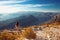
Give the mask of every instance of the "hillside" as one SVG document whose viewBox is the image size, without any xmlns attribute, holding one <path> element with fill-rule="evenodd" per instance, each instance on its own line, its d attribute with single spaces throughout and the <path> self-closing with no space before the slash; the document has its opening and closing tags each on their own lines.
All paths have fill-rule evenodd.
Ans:
<svg viewBox="0 0 60 40">
<path fill-rule="evenodd" d="M 24 13 L 24 12 L 21 12 L 21 14 L 19 14 L 19 16 L 15 18 L 12 18 L 4 21 L 0 21 L 0 30 L 2 30 L 2 29 L 11 29 L 15 27 L 15 23 L 18 21 L 22 27 L 34 26 L 35 25 L 43 24 L 45 22 L 49 21 L 52 17 L 55 16 L 56 14 L 59 14 L 59 13 L 50 13 L 50 12 L 44 13 L 44 12 L 26 12 Z M 16 17 L 18 15 L 18 13 L 17 14 L 15 14 Z M 11 16 L 14 15 L 14 14 L 8 15 Z M 22 13 L 23 13 L 23 14 Z M 26 14 L 25 14 L 26 13 Z M 21 16 L 20 15 L 21 15 Z M 8 18 L 9 18 L 9 17 Z"/>
<path fill-rule="evenodd" d="M 51 18 L 52 19 L 42 24 L 41 26 L 50 27 L 60 28 L 60 14 L 58 14 L 54 16 Z"/>
<path fill-rule="evenodd" d="M 2 27 L 1 29 L 5 29 L 5 30 L 2 30 L 0 33 L 1 36 L 0 37 L 2 39 L 6 37 L 6 39 L 8 39 L 9 40 L 9 37 L 11 40 L 16 39 L 16 40 L 29 40 L 30 39 L 30 40 L 60 40 L 60 14 L 58 14 L 53 16 L 51 16 L 51 19 L 50 20 L 46 21 L 41 25 L 38 24 L 38 25 L 31 25 L 32 23 L 34 24 L 35 22 L 39 20 L 35 16 L 29 15 L 28 16 L 24 16 L 25 17 L 18 21 L 18 22 L 16 22 L 16 25 L 12 25 L 14 22 L 11 24 L 8 25 L 8 26 L 4 26 L 4 27 Z M 24 28 L 21 28 L 21 27 L 24 27 L 20 25 L 19 23 L 24 22 L 26 21 L 26 23 L 28 22 L 28 24 L 27 25 L 30 24 L 30 26 L 28 26 Z M 47 14 L 45 15 L 44 13 L 44 17 L 41 16 L 40 17 L 42 17 L 41 19 L 43 18 L 45 18 L 45 19 L 47 18 L 50 17 L 50 16 L 48 16 L 46 17 L 46 15 L 49 15 Z M 23 24 L 26 25 L 25 23 Z M 11 25 L 9 26 L 9 25 Z M 14 27 L 12 28 L 12 27 Z M 10 30 L 10 29 L 12 29 Z M 14 33 L 12 34 L 12 33 Z M 49 14 L 50 15 L 50 14 Z M 46 18 L 45 18 L 46 17 Z M 5 28 L 6 28 L 6 29 Z M 8 28 L 9 28 L 9 29 Z M 6 36 L 7 35 L 7 36 Z M 15 38 L 16 37 L 16 38 Z"/>
</svg>

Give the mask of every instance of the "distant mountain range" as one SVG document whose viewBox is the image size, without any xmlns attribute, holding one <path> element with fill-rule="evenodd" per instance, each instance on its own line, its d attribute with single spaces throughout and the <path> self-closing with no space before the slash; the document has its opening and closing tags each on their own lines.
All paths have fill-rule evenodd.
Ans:
<svg viewBox="0 0 60 40">
<path fill-rule="evenodd" d="M 48 12 L 47 13 L 41 12 L 24 12 L 27 14 L 14 18 L 3 21 L 0 21 L 0 30 L 5 29 L 11 29 L 15 27 L 15 23 L 18 21 L 20 23 L 21 27 L 26 27 L 34 25 L 38 25 L 48 21 L 52 19 L 51 18 L 60 13 L 56 13 Z M 21 14 L 24 13 L 23 11 Z"/>
</svg>

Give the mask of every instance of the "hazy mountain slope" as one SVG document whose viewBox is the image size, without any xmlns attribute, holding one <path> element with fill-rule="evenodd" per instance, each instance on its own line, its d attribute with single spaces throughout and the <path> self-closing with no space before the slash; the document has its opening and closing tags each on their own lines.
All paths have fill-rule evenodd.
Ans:
<svg viewBox="0 0 60 40">
<path fill-rule="evenodd" d="M 53 16 L 51 20 L 50 19 L 50 23 L 55 23 L 56 22 L 60 23 L 60 14 L 56 14 L 58 15 Z"/>
<path fill-rule="evenodd" d="M 10 29 L 15 27 L 15 23 L 18 21 L 22 27 L 30 26 L 33 25 L 37 25 L 45 22 L 51 19 L 54 15 L 59 14 L 57 13 L 49 13 L 37 12 L 32 12 L 26 15 L 23 15 L 15 18 L 4 21 L 1 21 L 0 24 L 0 29 L 7 29 L 5 28 Z"/>
<path fill-rule="evenodd" d="M 55 15 L 48 21 L 41 25 L 51 25 L 53 28 L 55 26 L 56 27 L 60 25 L 60 14 L 57 14 Z"/>
</svg>

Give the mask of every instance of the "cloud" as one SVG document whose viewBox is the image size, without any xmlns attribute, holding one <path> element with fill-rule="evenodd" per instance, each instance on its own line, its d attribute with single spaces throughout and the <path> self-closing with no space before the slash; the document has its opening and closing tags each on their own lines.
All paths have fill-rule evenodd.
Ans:
<svg viewBox="0 0 60 40">
<path fill-rule="evenodd" d="M 0 14 L 5 14 L 10 13 L 14 13 L 19 11 L 18 8 L 19 7 L 7 6 L 0 6 Z"/>
<path fill-rule="evenodd" d="M 14 4 L 19 3 L 26 2 L 28 0 L 6 0 L 8 1 L 4 0 L 2 1 L 0 1 L 0 5 L 9 4 L 13 4 L 16 3 Z"/>
<path fill-rule="evenodd" d="M 12 6 L 21 7 L 25 7 L 23 8 L 27 7 L 31 7 L 29 8 L 34 7 L 38 7 L 45 6 L 47 5 L 37 4 L 17 4 Z"/>
<path fill-rule="evenodd" d="M 14 5 L 0 5 L 0 14 L 8 14 L 15 13 L 23 11 L 29 11 L 42 12 L 55 12 L 52 10 L 45 10 L 41 8 L 43 7 L 47 6 L 46 7 L 51 5 L 41 4 L 16 4 Z"/>
<path fill-rule="evenodd" d="M 5 14 L 14 13 L 22 11 L 26 11 L 35 10 L 36 8 L 44 6 L 45 5 L 37 4 L 23 4 L 25 5 L 21 4 L 17 4 L 15 5 L 0 5 L 0 14 Z"/>
</svg>

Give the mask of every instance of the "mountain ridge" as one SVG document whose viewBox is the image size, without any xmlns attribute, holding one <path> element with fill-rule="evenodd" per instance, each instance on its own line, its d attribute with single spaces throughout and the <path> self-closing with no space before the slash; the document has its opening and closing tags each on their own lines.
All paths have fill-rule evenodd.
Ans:
<svg viewBox="0 0 60 40">
<path fill-rule="evenodd" d="M 13 19 L 10 19 L 6 21 L 0 22 L 0 29 L 7 29 L 5 28 L 10 29 L 15 27 L 15 23 L 18 21 L 23 28 L 23 26 L 26 27 L 36 25 L 43 24 L 45 22 L 49 21 L 52 17 L 56 15 L 57 13 L 33 13 L 32 15 L 32 13 L 26 16 L 25 14 L 25 16 L 21 16 Z M 59 14 L 60 13 L 58 13 L 58 14 Z"/>
</svg>

